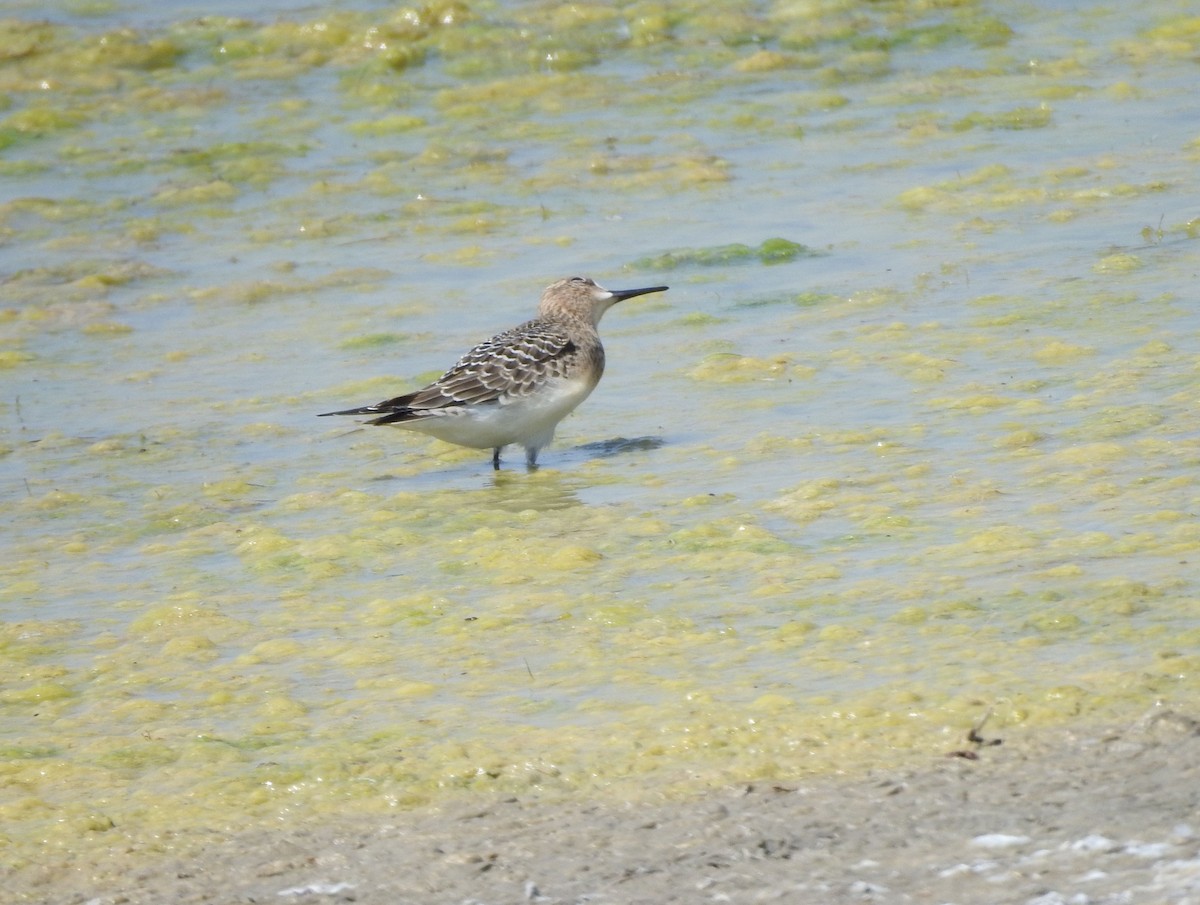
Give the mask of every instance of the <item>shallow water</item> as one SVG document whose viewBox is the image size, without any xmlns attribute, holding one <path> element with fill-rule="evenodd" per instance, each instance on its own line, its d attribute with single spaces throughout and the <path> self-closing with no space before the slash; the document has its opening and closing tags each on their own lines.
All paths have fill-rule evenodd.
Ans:
<svg viewBox="0 0 1200 905">
<path fill-rule="evenodd" d="M 9 864 L 28 862 L 40 845 L 171 845 L 165 836 L 421 804 L 464 790 L 536 790 L 547 794 L 674 789 L 941 754 L 990 710 L 993 727 L 1081 720 L 1192 699 L 1196 692 L 1197 404 L 1200 322 L 1195 305 L 1198 21 L 1182 3 L 1049 9 L 999 2 L 914 10 L 910 4 L 434 5 L 418 13 L 363 3 L 354 11 L 280 5 L 256 20 L 199 19 L 190 5 L 32 7 L 4 24 L 0 137 L 2 328 L 0 471 L 6 510 L 0 603 L 0 824 Z M 671 292 L 622 304 L 604 320 L 609 373 L 530 474 L 516 451 L 497 474 L 486 456 L 399 431 L 317 421 L 316 412 L 374 401 L 434 376 L 474 342 L 528 317 L 544 284 L 580 272 L 618 288 L 669 283 Z"/>
</svg>

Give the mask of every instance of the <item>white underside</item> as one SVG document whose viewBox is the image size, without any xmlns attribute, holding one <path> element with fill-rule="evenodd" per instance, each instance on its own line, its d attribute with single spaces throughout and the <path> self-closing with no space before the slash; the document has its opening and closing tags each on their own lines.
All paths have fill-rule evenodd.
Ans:
<svg viewBox="0 0 1200 905">
<path fill-rule="evenodd" d="M 593 386 L 581 381 L 560 381 L 547 387 L 534 396 L 491 404 L 454 407 L 432 412 L 426 417 L 396 424 L 395 426 L 427 434 L 448 442 L 467 447 L 489 449 L 517 444 L 536 451 L 551 442 L 558 423 L 590 395 Z"/>
</svg>

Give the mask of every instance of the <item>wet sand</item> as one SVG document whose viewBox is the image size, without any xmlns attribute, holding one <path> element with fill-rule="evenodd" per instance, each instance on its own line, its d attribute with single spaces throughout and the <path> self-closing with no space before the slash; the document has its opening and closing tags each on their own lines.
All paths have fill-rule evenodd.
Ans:
<svg viewBox="0 0 1200 905">
<path fill-rule="evenodd" d="M 718 790 L 683 801 L 548 802 L 524 797 L 454 805 L 441 810 L 406 814 L 385 823 L 349 817 L 334 825 L 216 838 L 189 857 L 127 855 L 102 861 L 46 863 L 5 880 L 12 902 L 105 905 L 156 903 L 480 903 L 859 902 L 980 903 L 1175 903 L 1200 903 L 1200 719 L 1163 708 L 1122 726 L 1028 733 L 1020 727 L 981 733 L 985 742 L 931 753 L 927 766 L 893 771 L 883 764 L 866 776 L 786 779 Z"/>
</svg>

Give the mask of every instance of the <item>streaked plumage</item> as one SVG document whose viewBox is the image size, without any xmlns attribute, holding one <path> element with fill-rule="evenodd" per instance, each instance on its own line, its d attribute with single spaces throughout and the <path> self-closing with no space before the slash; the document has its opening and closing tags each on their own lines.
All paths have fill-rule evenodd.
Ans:
<svg viewBox="0 0 1200 905">
<path fill-rule="evenodd" d="M 538 451 L 551 441 L 557 424 L 592 392 L 604 372 L 604 352 L 597 329 L 601 316 L 615 303 L 639 295 L 667 290 L 666 286 L 610 291 L 583 277 L 573 277 L 552 283 L 542 294 L 536 318 L 478 344 L 437 380 L 422 389 L 372 405 L 322 414 L 327 415 L 377 415 L 366 423 L 377 425 L 393 424 L 467 447 L 493 449 L 493 465 L 499 468 L 500 449 L 515 442 L 524 446 L 528 465 L 535 466 Z"/>
</svg>

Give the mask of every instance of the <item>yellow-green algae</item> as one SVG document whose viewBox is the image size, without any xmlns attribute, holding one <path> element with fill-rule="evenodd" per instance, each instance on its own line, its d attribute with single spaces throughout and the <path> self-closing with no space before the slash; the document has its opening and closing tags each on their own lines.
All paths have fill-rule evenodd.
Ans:
<svg viewBox="0 0 1200 905">
<path fill-rule="evenodd" d="M 733 263 L 756 260 L 764 264 L 773 264 L 789 262 L 801 256 L 809 256 L 817 253 L 801 244 L 782 238 L 768 238 L 756 247 L 751 247 L 741 243 L 736 243 L 710 248 L 669 250 L 653 256 L 637 259 L 626 266 L 632 270 L 667 270 L 689 265 L 708 266 L 727 266 Z"/>
<path fill-rule="evenodd" d="M 44 741 L 26 740 L 28 755 L 8 759 L 8 780 L 22 784 L 35 774 L 45 812 L 62 815 L 56 792 L 87 776 L 105 802 L 45 829 L 52 844 L 78 845 L 80 832 L 125 825 L 151 787 L 183 784 L 208 806 L 268 819 L 283 799 L 315 815 L 353 802 L 367 812 L 428 800 L 446 789 L 580 789 L 650 772 L 670 782 L 723 779 L 819 766 L 846 757 L 849 742 L 869 761 L 881 739 L 901 750 L 957 713 L 966 722 L 996 695 L 1006 697 L 1010 721 L 1053 719 L 1103 707 L 1106 673 L 1099 670 L 1084 689 L 1033 696 L 991 681 L 986 697 L 916 684 L 859 698 L 849 710 L 794 696 L 764 669 L 780 655 L 805 657 L 817 669 L 852 678 L 857 671 L 848 649 L 869 647 L 873 659 L 902 662 L 916 650 L 944 660 L 947 680 L 968 659 L 976 669 L 1000 670 L 1004 659 L 983 641 L 1014 634 L 1039 643 L 1080 635 L 1085 617 L 1066 610 L 1040 612 L 1017 626 L 995 609 L 965 649 L 954 609 L 929 606 L 942 576 L 910 582 L 900 624 L 921 627 L 917 636 L 899 635 L 856 608 L 895 591 L 889 583 L 848 586 L 835 599 L 816 595 L 835 574 L 797 571 L 792 545 L 750 520 L 703 519 L 665 534 L 626 531 L 620 513 L 545 510 L 530 520 L 490 506 L 486 493 L 468 509 L 448 509 L 442 493 L 390 496 L 307 494 L 303 507 L 315 512 L 346 508 L 365 525 L 361 533 L 297 539 L 248 521 L 201 530 L 272 581 L 297 572 L 311 580 L 319 563 L 385 569 L 405 543 L 420 543 L 425 557 L 466 561 L 455 582 L 521 591 L 489 594 L 485 609 L 463 608 L 461 587 L 440 598 L 381 597 L 336 634 L 288 637 L 322 625 L 345 608 L 327 599 L 317 608 L 308 591 L 286 597 L 281 612 L 246 619 L 254 595 L 221 591 L 148 608 L 117 633 L 97 640 L 87 673 L 28 673 L 3 698 L 7 706 L 37 706 L 58 736 L 81 736 L 69 764 Z M 611 602 L 606 592 L 564 595 L 561 581 L 582 582 L 601 564 L 601 587 L 644 562 L 638 550 L 654 555 L 657 570 L 695 576 L 717 554 L 727 570 L 776 583 L 775 597 L 803 620 L 753 634 L 698 623 L 681 600 L 664 610 L 662 598 Z M 494 734 L 480 714 L 463 710 L 475 696 L 512 693 L 511 718 L 522 722 L 600 676 L 637 694 L 638 708 L 621 708 L 623 731 L 605 737 L 601 755 L 591 734 L 526 725 L 518 737 Z M 943 562 L 1039 550 L 1039 540 L 1026 530 L 1006 525 L 965 536 L 963 550 L 944 548 L 932 555 Z M 710 693 L 682 666 L 700 659 L 710 671 L 734 668 L 779 690 L 735 706 Z M 399 729 L 387 712 L 445 692 L 447 682 L 458 687 L 464 701 Z M 809 487 L 805 497 L 831 501 L 830 511 L 853 511 L 843 485 Z M 1103 582 L 1107 598 L 1144 600 L 1147 585 Z M 252 752 L 271 762 L 230 783 L 229 770 Z M 358 676 L 354 701 L 328 695 L 339 673 Z M 42 633 L 29 624 L 7 638 L 6 654 L 29 659 L 20 638 Z M 593 543 L 546 544 L 568 524 Z M 99 716 L 94 709 L 113 692 L 134 706 Z M 434 650 L 407 631 L 423 624 L 441 640 Z M 169 710 L 136 698 L 151 690 L 178 703 Z M 148 825 L 167 829 L 175 817 L 158 807 Z M 388 768 L 377 753 L 389 748 L 409 754 Z M 1136 683 L 1144 692 L 1166 679 L 1149 673 Z M 97 702 L 64 712 L 60 703 L 80 698 Z M 151 736 L 136 744 L 117 743 L 123 725 L 131 737 Z M 1089 553 L 1105 549 L 1104 538 L 1087 538 Z M 172 678 L 178 660 L 189 662 L 186 678 Z M 530 623 L 539 625 L 537 648 L 528 646 Z M 419 528 L 433 521 L 448 522 L 438 534 Z M 29 799 L 8 816 L 29 818 Z M 1108 610 L 1132 616 L 1136 606 Z M 681 517 L 667 511 L 665 527 Z M 631 544 L 613 543 L 632 532 Z"/>
<path fill-rule="evenodd" d="M 170 851 L 215 829 L 381 813 L 476 792 L 563 795 L 692 791 L 718 783 L 937 757 L 991 707 L 1007 730 L 1125 714 L 1154 700 L 1194 701 L 1200 674 L 1192 587 L 1177 563 L 1194 555 L 1196 352 L 1169 340 L 1187 308 L 1162 282 L 1186 272 L 1193 223 L 1162 223 L 1163 246 L 1134 249 L 1148 214 L 1017 287 L 975 289 L 972 274 L 999 266 L 970 245 L 1041 220 L 1068 228 L 1147 196 L 1172 197 L 1180 173 L 1142 177 L 1105 144 L 1036 166 L 990 142 L 1059 138 L 1082 82 L 1105 104 L 1140 103 L 1096 62 L 1110 49 L 1143 66 L 1195 56 L 1194 18 L 1176 17 L 1091 52 L 1076 34 L 1035 67 L 1006 55 L 1028 12 L 970 1 L 952 4 L 439 4 L 372 11 L 306 11 L 298 21 L 206 18 L 151 30 L 3 22 L 0 140 L 11 199 L 0 210 L 0 231 L 30 257 L 4 274 L 1 365 L 19 388 L 1 399 L 10 555 L 1 566 L 0 837 L 6 863 L 18 866 L 87 849 Z M 738 211 L 763 172 L 804 186 L 806 161 L 844 154 L 843 171 L 884 177 L 866 205 L 828 208 L 867 227 L 879 210 L 914 222 L 856 266 L 872 271 L 811 289 L 797 264 L 825 242 L 821 222 L 735 220 L 701 239 L 677 238 L 665 223 L 604 266 L 677 270 L 685 307 L 725 297 L 719 317 L 665 312 L 688 329 L 650 355 L 663 403 L 639 422 L 669 437 L 652 459 L 564 457 L 535 474 L 489 472 L 477 454 L 418 437 L 296 423 L 337 396 L 368 401 L 436 372 L 406 361 L 439 308 L 487 328 L 494 312 L 474 299 L 394 290 L 415 258 L 473 266 L 574 244 L 582 261 L 602 261 L 601 219 L 702 197 Z M 97 419 L 92 398 L 37 412 L 38 386 L 68 380 L 125 388 Z M 328 381 L 287 347 L 311 350 L 314 334 L 361 364 Z M 601 398 L 563 428 L 564 444 L 616 434 Z M 908 241 L 926 258 L 911 284 L 877 285 Z M 342 255 L 373 247 L 371 267 L 307 259 L 330 239 Z M 610 355 L 657 320 L 622 328 L 612 314 Z M 765 136 L 786 140 L 771 160 L 741 154 Z M 737 270 L 776 273 L 779 283 L 744 290 Z M 934 48 L 955 48 L 954 60 L 922 70 Z M 907 156 L 854 157 L 895 141 Z M 76 183 L 20 183 L 71 169 Z M 477 465 L 489 479 L 450 486 Z M 956 304 L 925 312 L 948 286 Z"/>
</svg>

